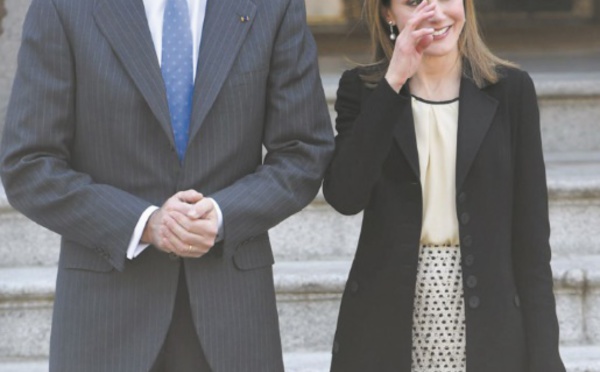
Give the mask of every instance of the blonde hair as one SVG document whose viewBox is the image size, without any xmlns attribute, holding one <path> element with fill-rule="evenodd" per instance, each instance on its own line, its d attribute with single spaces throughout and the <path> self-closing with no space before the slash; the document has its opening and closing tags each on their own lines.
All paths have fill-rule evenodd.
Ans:
<svg viewBox="0 0 600 372">
<path fill-rule="evenodd" d="M 494 55 L 484 43 L 480 34 L 473 0 L 463 0 L 465 11 L 465 24 L 458 41 L 458 49 L 463 62 L 463 74 L 472 79 L 480 88 L 488 83 L 495 83 L 501 78 L 497 67 L 518 67 L 513 63 L 502 59 Z M 370 32 L 373 57 L 372 63 L 368 64 L 362 77 L 365 82 L 371 84 L 376 84 L 382 79 L 386 72 L 394 50 L 394 44 L 389 37 L 389 26 L 383 16 L 384 10 L 390 7 L 391 0 L 365 0 L 364 15 Z"/>
</svg>

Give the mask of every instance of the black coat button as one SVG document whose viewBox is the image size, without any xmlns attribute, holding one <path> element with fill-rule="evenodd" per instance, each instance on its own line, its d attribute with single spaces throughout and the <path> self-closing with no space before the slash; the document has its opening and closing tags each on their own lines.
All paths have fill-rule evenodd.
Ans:
<svg viewBox="0 0 600 372">
<path fill-rule="evenodd" d="M 475 288 L 477 285 L 478 281 L 476 277 L 477 276 L 472 275 L 468 277 L 466 282 L 468 287 L 471 288 Z"/>
<path fill-rule="evenodd" d="M 168 255 L 169 259 L 173 261 L 177 261 L 181 258 L 179 256 L 172 252 L 169 252 Z"/>
<path fill-rule="evenodd" d="M 465 246 L 466 247 L 471 247 L 473 242 L 472 236 L 471 235 L 468 235 L 464 236 L 461 242 L 461 244 Z"/>
<path fill-rule="evenodd" d="M 470 217 L 469 213 L 465 212 L 461 214 L 460 219 L 461 223 L 465 225 L 469 223 L 470 219 Z"/>
<path fill-rule="evenodd" d="M 468 266 L 472 266 L 474 264 L 475 260 L 474 255 L 470 254 L 469 254 L 465 256 L 464 261 L 465 265 Z"/>
<path fill-rule="evenodd" d="M 353 280 L 349 282 L 349 288 L 350 292 L 354 294 L 358 292 L 359 288 L 359 285 L 357 281 L 355 280 Z"/>
<path fill-rule="evenodd" d="M 460 203 L 465 203 L 467 199 L 467 196 L 465 192 L 461 192 L 458 197 L 459 204 Z"/>
<path fill-rule="evenodd" d="M 479 307 L 480 305 L 480 298 L 477 296 L 471 296 L 469 299 L 468 303 L 470 308 L 475 309 Z"/>
<path fill-rule="evenodd" d="M 520 308 L 521 305 L 519 296 L 517 295 L 519 294 L 515 294 L 514 299 L 514 303 L 517 308 Z"/>
<path fill-rule="evenodd" d="M 332 350 L 334 354 L 337 354 L 339 351 L 339 343 L 336 341 L 335 340 L 333 344 L 333 348 Z"/>
</svg>

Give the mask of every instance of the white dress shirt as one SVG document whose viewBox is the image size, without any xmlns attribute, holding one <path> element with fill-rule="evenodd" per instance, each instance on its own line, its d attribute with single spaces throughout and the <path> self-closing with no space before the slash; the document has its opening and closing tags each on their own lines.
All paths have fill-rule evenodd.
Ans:
<svg viewBox="0 0 600 372">
<path fill-rule="evenodd" d="M 155 48 L 159 65 L 162 63 L 162 38 L 163 18 L 167 0 L 143 0 L 146 15 L 150 31 Z M 190 16 L 190 20 L 193 44 L 193 66 L 197 66 L 200 46 L 205 15 L 207 0 L 187 0 Z M 140 242 L 145 227 L 149 219 L 153 212 L 160 208 L 153 206 L 145 210 L 141 216 L 133 232 L 127 252 L 127 258 L 132 259 L 136 257 L 149 246 L 147 245 Z M 222 238 L 222 213 L 217 203 L 213 199 L 209 199 L 213 202 L 217 213 L 219 230 L 218 239 Z M 193 76 L 195 80 L 196 74 L 196 69 L 194 69 Z"/>
</svg>

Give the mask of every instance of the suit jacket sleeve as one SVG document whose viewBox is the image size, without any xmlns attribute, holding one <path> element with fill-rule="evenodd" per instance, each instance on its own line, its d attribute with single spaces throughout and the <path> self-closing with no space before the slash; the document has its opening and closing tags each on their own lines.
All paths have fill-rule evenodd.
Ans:
<svg viewBox="0 0 600 372">
<path fill-rule="evenodd" d="M 518 103 L 521 109 L 516 130 L 514 195 L 513 218 L 513 255 L 515 275 L 523 311 L 530 361 L 529 372 L 557 372 L 565 370 L 559 356 L 558 345 L 558 327 L 553 290 L 553 279 L 550 266 L 551 254 L 549 242 L 550 230 L 548 212 L 548 196 L 540 130 L 539 112 L 535 90 L 532 79 L 524 72 L 520 88 L 521 99 Z"/>
<path fill-rule="evenodd" d="M 73 170 L 70 148 L 74 140 L 76 129 L 76 113 L 74 96 L 75 76 L 75 66 L 68 39 L 52 1 L 33 0 L 24 24 L 22 43 L 18 59 L 18 68 L 9 105 L 3 137 L 0 147 L 0 169 L 3 183 L 10 203 L 29 218 L 70 240 L 102 252 L 115 268 L 124 269 L 125 254 L 132 232 L 140 216 L 150 203 L 109 185 L 97 184 L 89 175 Z"/>
<path fill-rule="evenodd" d="M 345 214 L 356 214 L 363 210 L 368 203 L 372 189 L 381 176 L 383 165 L 393 143 L 393 130 L 403 109 L 411 109 L 409 96 L 403 91 L 398 95 L 389 85 L 384 78 L 369 96 L 363 100 L 362 93 L 365 88 L 357 70 L 346 71 L 340 81 L 335 109 L 337 113 L 336 124 L 337 131 L 335 153 L 324 181 L 324 197 L 339 212 Z M 399 123 L 409 125 L 413 123 Z"/>
<path fill-rule="evenodd" d="M 263 164 L 254 173 L 240 179 L 233 184 L 211 195 L 221 208 L 223 215 L 224 243 L 234 245 L 261 234 L 308 204 L 318 192 L 324 172 L 333 150 L 333 137 L 330 119 L 319 74 L 315 42 L 306 24 L 304 0 L 290 0 L 274 40 L 268 82 L 263 143 L 267 151 Z"/>
</svg>

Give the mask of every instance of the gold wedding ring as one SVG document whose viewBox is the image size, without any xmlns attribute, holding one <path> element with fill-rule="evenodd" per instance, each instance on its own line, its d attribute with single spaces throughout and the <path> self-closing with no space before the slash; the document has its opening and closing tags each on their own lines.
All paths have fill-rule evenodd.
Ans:
<svg viewBox="0 0 600 372">
<path fill-rule="evenodd" d="M 193 251 L 193 246 L 191 245 L 188 246 L 188 251 L 191 252 Z"/>
</svg>

